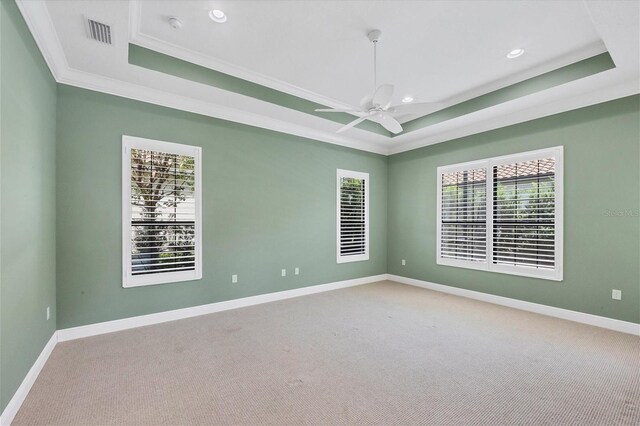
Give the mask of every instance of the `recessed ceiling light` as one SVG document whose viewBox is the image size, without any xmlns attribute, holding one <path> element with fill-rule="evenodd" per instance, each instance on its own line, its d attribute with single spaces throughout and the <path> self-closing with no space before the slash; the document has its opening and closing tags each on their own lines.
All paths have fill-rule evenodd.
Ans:
<svg viewBox="0 0 640 426">
<path fill-rule="evenodd" d="M 507 58 L 511 59 L 516 58 L 523 55 L 525 51 L 523 48 L 518 48 L 511 51 L 507 54 Z"/>
<path fill-rule="evenodd" d="M 174 17 L 170 17 L 168 20 L 169 23 L 173 29 L 178 29 L 182 28 L 183 24 L 178 18 Z"/>
<path fill-rule="evenodd" d="M 223 23 L 227 21 L 227 17 L 225 13 L 223 11 L 216 9 L 214 9 L 209 11 L 209 16 L 214 22 L 220 23 Z"/>
<path fill-rule="evenodd" d="M 413 102 L 414 98 L 410 96 L 405 96 L 402 100 L 403 103 L 408 103 Z"/>
</svg>

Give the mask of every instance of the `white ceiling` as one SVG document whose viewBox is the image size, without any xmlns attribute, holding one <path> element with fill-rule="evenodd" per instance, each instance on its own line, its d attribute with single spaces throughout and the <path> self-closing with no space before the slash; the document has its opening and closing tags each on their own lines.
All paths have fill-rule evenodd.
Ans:
<svg viewBox="0 0 640 426">
<path fill-rule="evenodd" d="M 395 1 L 176 1 L 141 1 L 139 33 L 210 58 L 222 64 L 246 70 L 278 83 L 283 83 L 346 104 L 357 105 L 361 98 L 373 91 L 372 63 L 373 47 L 365 35 L 376 27 L 384 32 L 378 47 L 378 82 L 396 85 L 395 104 L 405 95 L 411 95 L 418 101 L 445 100 L 571 54 L 587 57 L 595 49 L 606 50 L 581 1 Z M 210 20 L 207 14 L 212 5 L 227 12 L 228 21 L 221 25 Z M 506 54 L 513 49 L 525 46 L 527 54 L 515 60 L 506 59 Z M 185 25 L 177 31 L 168 25 L 167 18 L 177 16 Z"/>
<path fill-rule="evenodd" d="M 640 3 L 636 1 L 366 1 L 163 1 L 61 0 L 50 2 L 39 0 L 18 0 L 18 5 L 48 63 L 59 82 L 347 146 L 385 154 L 399 152 L 640 92 Z M 372 50 L 364 34 L 373 27 L 384 30 L 379 47 L 379 81 L 396 84 L 398 98 L 409 93 L 419 101 L 437 99 L 450 105 L 608 50 L 616 64 L 616 68 L 390 139 L 358 128 L 339 135 L 334 134 L 340 124 L 241 95 L 131 65 L 126 61 L 129 41 L 149 48 L 331 106 L 354 104 L 372 89 Z M 87 38 L 83 15 L 114 26 L 114 46 L 105 46 Z M 230 17 L 226 24 L 214 24 L 206 15 L 212 7 L 223 9 Z M 514 47 L 524 47 L 527 54 L 515 60 L 507 60 L 504 55 Z M 168 16 L 178 16 L 184 23 L 183 29 L 173 30 L 167 23 Z"/>
</svg>

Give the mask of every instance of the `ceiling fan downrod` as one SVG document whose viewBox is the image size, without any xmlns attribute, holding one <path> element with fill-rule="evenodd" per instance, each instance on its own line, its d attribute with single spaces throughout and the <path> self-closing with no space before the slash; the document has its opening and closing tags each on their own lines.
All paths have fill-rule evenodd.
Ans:
<svg viewBox="0 0 640 426">
<path fill-rule="evenodd" d="M 427 103 L 396 105 L 392 106 L 391 101 L 393 97 L 394 87 L 392 84 L 384 84 L 379 87 L 377 85 L 377 44 L 380 40 L 382 34 L 380 30 L 375 29 L 367 33 L 368 40 L 373 43 L 374 47 L 373 64 L 374 89 L 371 96 L 366 96 L 361 100 L 359 108 L 319 108 L 314 110 L 318 112 L 341 113 L 350 113 L 358 117 L 354 120 L 338 129 L 336 133 L 341 133 L 352 128 L 365 120 L 369 120 L 377 123 L 393 134 L 397 134 L 403 131 L 401 123 L 393 116 L 399 114 L 409 114 L 413 112 L 419 112 L 425 107 L 431 108 L 433 104 Z"/>
<path fill-rule="evenodd" d="M 368 39 L 372 42 L 374 47 L 373 64 L 373 74 L 374 78 L 373 93 L 377 88 L 377 44 L 381 37 L 381 31 L 377 29 L 374 29 L 367 34 Z"/>
</svg>

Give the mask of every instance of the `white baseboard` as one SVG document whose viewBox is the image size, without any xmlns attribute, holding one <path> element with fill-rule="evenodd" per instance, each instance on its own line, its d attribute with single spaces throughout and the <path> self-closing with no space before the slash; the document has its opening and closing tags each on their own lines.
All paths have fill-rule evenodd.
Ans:
<svg viewBox="0 0 640 426">
<path fill-rule="evenodd" d="M 640 336 L 640 324 L 633 323 L 529 302 L 424 281 L 390 274 L 377 275 L 277 292 L 175 310 L 70 328 L 56 331 L 48 342 L 0 417 L 0 426 L 10 425 L 55 346 L 59 342 L 65 341 L 176 320 L 255 305 L 328 291 L 381 281 L 388 280 L 450 294 L 563 319 L 635 335 Z"/>
<path fill-rule="evenodd" d="M 57 343 L 70 340 L 160 323 L 239 308 L 328 291 L 380 281 L 388 279 L 388 274 L 365 277 L 277 292 L 192 307 L 146 315 L 99 323 L 59 330 L 54 333 L 25 377 L 22 383 L 5 409 L 0 416 L 0 426 L 9 426 L 20 408 L 43 367 Z"/>
<path fill-rule="evenodd" d="M 563 319 L 594 326 L 630 334 L 640 336 L 640 324 L 569 310 L 495 295 L 434 283 L 396 275 L 388 274 L 388 279 L 397 282 L 441 292 L 464 297 L 495 304 L 531 312 Z"/>
<path fill-rule="evenodd" d="M 35 362 L 27 374 L 16 392 L 0 416 L 0 425 L 5 426 L 9 426 L 15 417 L 34 383 L 57 343 L 57 332 L 54 332 L 50 339 L 45 346 Z"/>
<path fill-rule="evenodd" d="M 58 341 L 62 342 L 102 334 L 171 321 L 203 315 L 260 304 L 323 292 L 385 280 L 389 277 L 386 273 L 381 275 L 365 277 L 330 283 L 265 294 L 203 305 L 139 316 L 104 322 L 58 330 Z"/>
</svg>

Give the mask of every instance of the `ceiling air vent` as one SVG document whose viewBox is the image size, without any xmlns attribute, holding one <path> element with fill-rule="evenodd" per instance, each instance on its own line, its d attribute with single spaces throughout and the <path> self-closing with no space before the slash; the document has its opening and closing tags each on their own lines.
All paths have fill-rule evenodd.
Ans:
<svg viewBox="0 0 640 426">
<path fill-rule="evenodd" d="M 87 17 L 87 28 L 89 37 L 94 40 L 107 44 L 112 45 L 112 39 L 111 26 L 91 19 Z"/>
</svg>

